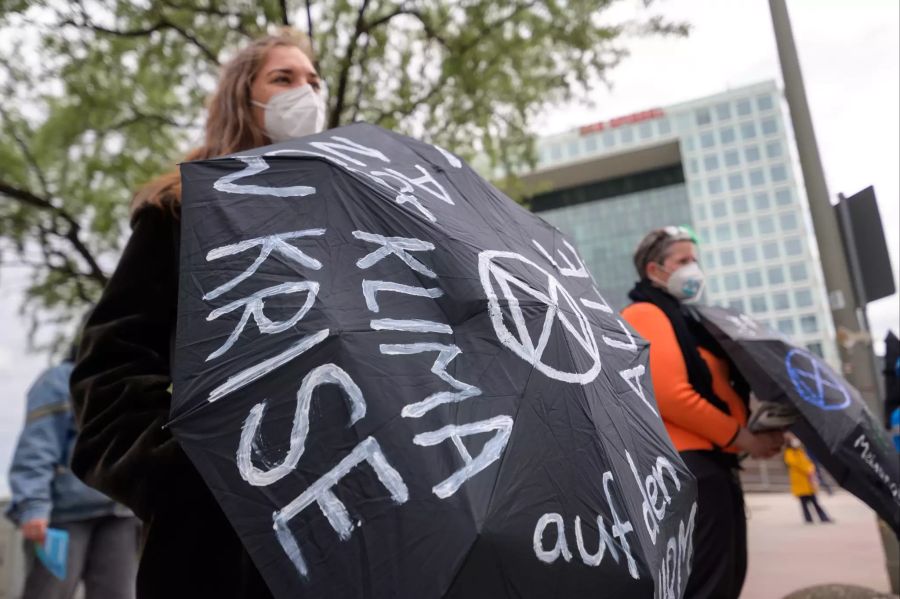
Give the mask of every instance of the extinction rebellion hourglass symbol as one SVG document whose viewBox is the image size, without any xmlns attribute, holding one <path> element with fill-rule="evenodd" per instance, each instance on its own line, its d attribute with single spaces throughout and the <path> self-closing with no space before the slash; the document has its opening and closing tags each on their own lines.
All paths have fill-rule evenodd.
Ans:
<svg viewBox="0 0 900 599">
<path fill-rule="evenodd" d="M 803 400 L 824 410 L 838 410 L 846 408 L 850 403 L 851 399 L 845 385 L 840 381 L 812 355 L 802 350 L 794 349 L 787 354 L 785 361 L 787 371 L 795 388 Z"/>
</svg>

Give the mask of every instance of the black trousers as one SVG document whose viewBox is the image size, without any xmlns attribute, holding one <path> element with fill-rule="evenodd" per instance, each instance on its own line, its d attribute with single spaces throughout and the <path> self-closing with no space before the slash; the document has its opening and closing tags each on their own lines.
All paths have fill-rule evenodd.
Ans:
<svg viewBox="0 0 900 599">
<path fill-rule="evenodd" d="M 819 518 L 819 522 L 829 522 L 830 520 L 827 514 L 819 504 L 816 495 L 812 494 L 810 495 L 798 496 L 802 507 L 804 518 L 807 523 L 812 523 L 813 519 L 810 510 L 810 505 L 814 508 Z"/>
<path fill-rule="evenodd" d="M 738 475 L 737 461 L 733 456 L 711 451 L 685 451 L 680 454 L 689 469 L 697 479 L 698 491 L 698 509 L 693 542 L 694 559 L 685 594 L 685 599 L 738 599 L 744 582 L 747 568 L 747 537 L 743 493 Z"/>
</svg>

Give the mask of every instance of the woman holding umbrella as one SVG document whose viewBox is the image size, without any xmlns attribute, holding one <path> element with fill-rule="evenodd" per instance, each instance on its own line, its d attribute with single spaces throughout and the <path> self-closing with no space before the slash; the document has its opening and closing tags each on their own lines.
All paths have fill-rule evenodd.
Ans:
<svg viewBox="0 0 900 599">
<path fill-rule="evenodd" d="M 143 546 L 137 582 L 138 598 L 269 598 L 271 594 L 215 499 L 165 425 L 170 408 L 170 353 L 175 331 L 178 289 L 180 179 L 177 169 L 144 186 L 135 197 L 131 216 L 132 234 L 112 278 L 87 323 L 70 385 L 81 430 L 73 455 L 72 468 L 87 483 L 131 508 L 144 522 Z M 243 48 L 223 67 L 217 87 L 209 102 L 204 145 L 190 153 L 188 160 L 223 155 L 321 131 L 325 122 L 325 97 L 308 40 L 285 33 L 264 37 Z"/>
<path fill-rule="evenodd" d="M 634 302 L 623 310 L 622 315 L 650 344 L 650 371 L 660 414 L 676 448 L 698 482 L 698 511 L 694 539 L 694 561 L 685 595 L 692 598 L 737 599 L 743 584 L 747 566 L 746 526 L 742 491 L 738 476 L 738 453 L 746 453 L 759 459 L 777 455 L 783 443 L 781 432 L 754 434 L 747 429 L 747 387 L 718 344 L 691 313 L 689 304 L 696 301 L 702 292 L 704 277 L 698 261 L 697 243 L 687 228 L 671 226 L 651 231 L 641 241 L 634 255 L 634 264 L 640 279 L 628 295 Z"/>
</svg>

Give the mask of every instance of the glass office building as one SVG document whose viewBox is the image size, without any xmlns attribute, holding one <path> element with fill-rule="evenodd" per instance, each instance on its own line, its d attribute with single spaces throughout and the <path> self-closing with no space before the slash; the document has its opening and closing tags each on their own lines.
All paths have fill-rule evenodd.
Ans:
<svg viewBox="0 0 900 599">
<path fill-rule="evenodd" d="M 610 303 L 620 308 L 627 303 L 626 295 L 636 277 L 630 256 L 641 237 L 651 228 L 672 224 L 686 224 L 695 230 L 700 242 L 702 264 L 707 274 L 706 302 L 736 308 L 774 327 L 836 365 L 838 361 L 833 328 L 805 192 L 798 175 L 791 131 L 781 93 L 774 82 L 764 82 L 673 106 L 647 110 L 538 140 L 538 169 L 525 177 L 527 183 L 542 192 L 535 194 L 531 208 L 574 240 Z"/>
</svg>

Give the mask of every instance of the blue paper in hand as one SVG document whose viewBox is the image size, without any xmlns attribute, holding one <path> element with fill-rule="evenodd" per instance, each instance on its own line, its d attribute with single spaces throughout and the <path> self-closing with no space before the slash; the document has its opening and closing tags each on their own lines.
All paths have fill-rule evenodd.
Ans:
<svg viewBox="0 0 900 599">
<path fill-rule="evenodd" d="M 43 565 L 58 579 L 63 580 L 66 578 L 67 561 L 69 538 L 69 533 L 65 530 L 52 528 L 48 528 L 44 544 L 35 546 L 37 556 Z"/>
</svg>

